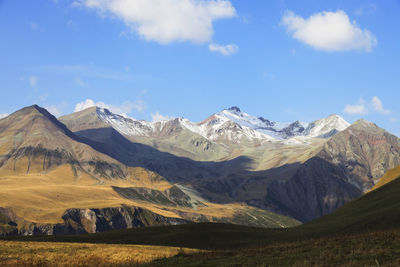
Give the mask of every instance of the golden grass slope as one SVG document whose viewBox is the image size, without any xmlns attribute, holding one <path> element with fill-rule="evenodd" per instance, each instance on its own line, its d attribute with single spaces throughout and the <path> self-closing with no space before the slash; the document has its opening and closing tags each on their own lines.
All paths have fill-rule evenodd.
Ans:
<svg viewBox="0 0 400 267">
<path fill-rule="evenodd" d="M 134 266 L 137 264 L 147 263 L 157 259 L 170 257 L 180 254 L 189 254 L 199 251 L 194 249 L 187 249 L 172 247 L 147 246 L 135 245 L 117 245 L 95 244 L 71 243 L 29 242 L 0 241 L 0 265 L 5 266 L 116 266 L 120 265 L 127 266 Z"/>
<path fill-rule="evenodd" d="M 63 165 L 48 173 L 21 174 L 15 175 L 11 174 L 7 174 L 4 170 L 0 170 L 0 206 L 10 208 L 20 217 L 32 222 L 41 223 L 62 223 L 63 221 L 61 217 L 65 210 L 71 208 L 99 208 L 118 207 L 124 204 L 134 206 L 144 207 L 163 216 L 174 217 L 179 217 L 174 213 L 163 210 L 147 203 L 139 203 L 123 198 L 113 190 L 111 186 L 149 186 L 158 189 L 162 189 L 170 187 L 169 183 L 164 180 L 148 180 L 154 175 L 141 168 L 132 168 L 130 171 L 134 178 L 126 180 L 108 181 L 107 180 L 99 181 L 88 174 L 81 171 L 75 178 L 69 165 Z"/>
<path fill-rule="evenodd" d="M 173 186 L 159 175 L 141 168 L 128 168 L 129 177 L 125 179 L 107 180 L 108 179 L 99 180 L 84 172 L 79 172 L 75 178 L 70 165 L 63 165 L 47 173 L 33 173 L 16 175 L 9 171 L 0 168 L 0 207 L 11 208 L 17 216 L 27 221 L 43 224 L 50 224 L 63 223 L 62 216 L 67 209 L 76 208 L 106 208 L 119 207 L 123 205 L 141 207 L 163 216 L 196 221 L 200 217 L 205 217 L 212 221 L 220 219 L 233 218 L 238 212 L 251 217 L 256 214 L 264 219 L 282 227 L 288 227 L 278 220 L 287 221 L 283 216 L 275 215 L 264 212 L 260 215 L 259 210 L 240 203 L 222 204 L 217 204 L 204 201 L 205 206 L 200 206 L 194 209 L 189 207 L 171 206 L 151 203 L 140 200 L 131 200 L 123 197 L 114 191 L 112 186 L 125 187 L 143 187 L 163 191 Z"/>
<path fill-rule="evenodd" d="M 375 190 L 396 179 L 400 178 L 400 166 L 398 166 L 386 172 L 385 174 L 379 181 L 371 190 L 371 191 Z"/>
</svg>

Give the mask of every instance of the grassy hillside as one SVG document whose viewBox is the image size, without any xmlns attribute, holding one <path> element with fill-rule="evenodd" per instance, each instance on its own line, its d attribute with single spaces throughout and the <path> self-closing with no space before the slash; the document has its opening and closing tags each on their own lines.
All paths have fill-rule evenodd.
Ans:
<svg viewBox="0 0 400 267">
<path fill-rule="evenodd" d="M 378 231 L 400 227 L 400 178 L 356 200 L 350 202 L 335 212 L 310 223 L 287 229 L 268 229 L 238 226 L 226 224 L 194 224 L 153 228 L 112 231 L 90 235 L 68 236 L 28 237 L 21 237 L 17 239 L 43 241 L 72 242 L 105 243 L 140 244 L 174 246 L 207 249 L 230 249 L 244 247 L 264 246 L 276 242 L 289 242 L 314 238 L 320 238 L 321 236 L 342 235 L 361 233 L 367 231 Z"/>
<path fill-rule="evenodd" d="M 370 191 L 375 190 L 392 181 L 400 177 L 400 166 L 397 167 L 392 169 L 386 172 L 385 174 L 379 181 Z"/>
<path fill-rule="evenodd" d="M 395 231 L 372 232 L 360 234 L 343 235 L 332 237 L 327 237 L 289 242 L 279 242 L 257 247 L 253 247 L 234 250 L 204 251 L 185 254 L 182 253 L 170 258 L 156 260 L 144 266 L 214 266 L 245 266 L 249 267 L 258 266 L 366 266 L 400 266 L 400 230 Z"/>
<path fill-rule="evenodd" d="M 179 253 L 186 254 L 196 252 L 196 250 L 185 249 L 170 247 L 144 246 L 132 245 L 106 245 L 102 244 L 52 243 L 28 242 L 18 242 L 0 241 L 0 265 L 3 266 L 134 266 L 152 261 L 160 258 L 171 257 Z"/>
</svg>

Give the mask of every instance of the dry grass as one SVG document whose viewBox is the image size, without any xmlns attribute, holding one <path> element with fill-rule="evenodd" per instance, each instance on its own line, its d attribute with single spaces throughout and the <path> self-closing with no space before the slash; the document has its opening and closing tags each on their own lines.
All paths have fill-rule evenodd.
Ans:
<svg viewBox="0 0 400 267">
<path fill-rule="evenodd" d="M 148 265 L 151 266 L 250 266 L 334 266 L 400 266 L 400 230 L 389 230 L 387 231 L 328 237 L 290 242 L 278 242 L 262 247 L 244 248 L 236 250 L 214 251 L 203 251 L 186 255 L 180 255 L 171 258 L 158 260 Z"/>
<path fill-rule="evenodd" d="M 400 174 L 400 166 L 397 167 L 392 169 L 386 172 L 385 174 L 379 181 L 371 190 L 372 191 L 377 189 L 385 185 L 398 178 L 399 178 Z"/>
<path fill-rule="evenodd" d="M 47 224 L 63 223 L 63 221 L 61 217 L 65 210 L 71 208 L 101 208 L 118 207 L 122 205 L 136 206 L 145 208 L 153 212 L 167 217 L 182 218 L 178 213 L 178 211 L 194 215 L 199 214 L 217 218 L 234 216 L 235 212 L 247 209 L 248 207 L 242 204 L 237 204 L 233 203 L 224 205 L 205 202 L 206 206 L 199 207 L 195 210 L 190 208 L 182 207 L 174 207 L 137 200 L 133 201 L 125 198 L 120 195 L 113 190 L 111 186 L 126 187 L 144 187 L 157 190 L 164 190 L 169 188 L 173 185 L 155 174 L 141 168 L 129 168 L 129 178 L 125 180 L 120 179 L 100 181 L 83 172 L 78 172 L 78 176 L 75 177 L 69 165 L 63 165 L 47 173 L 23 173 L 22 169 L 16 174 L 10 168 L 0 168 L 0 207 L 12 208 L 16 215 L 28 221 L 33 222 Z M 33 164 L 31 170 L 36 168 Z"/>
<path fill-rule="evenodd" d="M 93 244 L 65 243 L 19 242 L 11 241 L 0 241 L 0 265 L 3 266 L 135 266 L 139 264 L 150 262 L 156 259 L 171 257 L 180 253 L 189 254 L 198 251 L 193 249 L 186 249 L 171 247 L 148 246 L 132 245 L 115 245 Z"/>
</svg>

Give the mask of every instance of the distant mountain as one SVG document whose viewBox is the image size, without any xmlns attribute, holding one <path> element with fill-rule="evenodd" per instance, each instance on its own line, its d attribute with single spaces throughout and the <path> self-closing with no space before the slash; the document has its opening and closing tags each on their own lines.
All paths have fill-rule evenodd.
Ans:
<svg viewBox="0 0 400 267">
<path fill-rule="evenodd" d="M 281 211 L 286 210 L 285 214 L 289 214 L 302 221 L 308 221 L 330 213 L 349 201 L 358 197 L 370 190 L 388 170 L 400 165 L 400 139 L 372 123 L 361 119 L 342 132 L 335 135 L 325 143 L 317 154 L 298 167 L 292 178 L 285 181 L 275 181 L 268 189 L 267 198 L 271 198 L 267 205 L 273 204 L 271 210 Z"/>
<path fill-rule="evenodd" d="M 347 202 L 358 197 L 372 188 L 386 171 L 400 164 L 400 153 L 399 139 L 373 124 L 365 121 L 360 121 L 351 125 L 338 115 L 334 115 L 308 123 L 303 122 L 281 123 L 247 114 L 237 107 L 233 107 L 214 114 L 205 120 L 196 124 L 182 118 L 177 118 L 161 122 L 150 122 L 140 121 L 114 114 L 104 109 L 94 108 L 59 118 L 79 136 L 89 139 L 115 150 L 115 152 L 106 154 L 128 164 L 138 164 L 159 173 L 168 179 L 182 183 L 197 190 L 199 194 L 210 201 L 222 203 L 245 202 L 253 206 L 293 217 L 301 221 L 308 221 L 330 213 Z M 117 139 L 108 137 L 96 126 L 111 129 L 121 136 Z M 136 144 L 135 148 L 120 141 L 125 138 Z M 90 118 L 83 116 L 90 113 Z M 162 154 L 155 151 L 167 152 Z"/>
<path fill-rule="evenodd" d="M 42 234 L 65 234 L 94 232 L 131 227 L 141 227 L 155 225 L 178 224 L 192 222 L 225 222 L 265 227 L 284 227 L 296 225 L 300 222 L 290 218 L 243 204 L 229 203 L 223 205 L 211 202 L 200 197 L 192 188 L 175 183 L 187 179 L 188 175 L 207 176 L 216 176 L 215 170 L 222 166 L 214 162 L 199 163 L 193 160 L 159 151 L 151 146 L 133 142 L 120 133 L 99 117 L 98 108 L 93 108 L 74 114 L 68 125 L 72 130 L 83 129 L 74 132 L 43 108 L 35 105 L 20 110 L 0 120 L 0 234 L 19 234 L 23 235 Z M 176 134 L 181 134 L 180 141 L 184 140 L 186 130 L 170 121 L 169 131 L 159 134 L 168 138 L 176 138 Z M 241 164 L 236 164 L 236 168 L 240 169 Z M 163 177 L 160 173 L 168 175 Z"/>
<path fill-rule="evenodd" d="M 195 123 L 183 118 L 175 118 L 159 122 L 148 122 L 125 117 L 101 108 L 94 107 L 62 117 L 58 120 L 45 110 L 36 105 L 21 110 L 0 121 L 0 175 L 18 176 L 19 180 L 12 180 L 19 187 L 18 181 L 30 184 L 29 174 L 39 178 L 40 183 L 50 183 L 53 190 L 63 190 L 55 195 L 63 195 L 66 187 L 80 185 L 74 189 L 74 199 L 88 198 L 75 203 L 64 200 L 47 215 L 42 210 L 34 215 L 25 205 L 29 200 L 18 201 L 16 214 L 32 222 L 44 222 L 46 216 L 54 219 L 70 208 L 112 208 L 127 204 L 146 209 L 165 218 L 176 218 L 189 221 L 223 221 L 256 225 L 288 225 L 297 222 L 280 216 L 276 213 L 304 222 L 329 214 L 344 204 L 362 195 L 373 187 L 388 170 L 400 165 L 400 140 L 372 123 L 362 120 L 350 125 L 339 116 L 334 115 L 309 123 L 299 122 L 281 123 L 248 114 L 235 107 L 216 113 L 200 123 Z M 41 203 L 52 203 L 56 197 L 41 189 L 34 194 L 15 195 L 11 189 L 4 193 L 10 200 L 28 196 L 42 199 L 44 194 L 51 201 Z M 85 190 L 94 190 L 88 196 Z M 274 218 L 271 222 L 261 218 Z M 104 201 L 98 199 L 104 193 Z M 242 206 L 235 203 L 247 203 Z"/>
<path fill-rule="evenodd" d="M 150 147 L 153 147 L 159 151 L 171 153 L 178 156 L 191 158 L 197 160 L 217 160 L 221 158 L 227 157 L 230 153 L 228 149 L 213 142 L 207 139 L 198 133 L 198 127 L 186 119 L 180 118 L 176 118 L 160 122 L 149 122 L 127 118 L 109 111 L 110 110 L 95 107 L 89 109 L 58 118 L 65 124 L 78 135 L 90 138 L 94 131 L 99 132 L 112 129 L 125 138 L 135 143 L 145 144 Z M 96 135 L 96 140 L 101 142 L 102 133 Z"/>
<path fill-rule="evenodd" d="M 203 134 L 212 140 L 217 140 L 222 138 L 238 143 L 244 137 L 251 140 L 257 139 L 271 141 L 279 141 L 289 139 L 293 137 L 299 136 L 311 138 L 313 137 L 328 138 L 337 133 L 347 128 L 350 124 L 338 115 L 332 115 L 327 118 L 308 123 L 298 121 L 291 123 L 281 123 L 268 120 L 261 117 L 255 117 L 243 112 L 237 107 L 233 107 L 215 114 L 198 124 Z"/>
<path fill-rule="evenodd" d="M 355 200 L 344 205 L 333 213 L 307 224 L 302 225 L 299 230 L 311 234 L 317 235 L 326 234 L 351 233 L 367 231 L 375 231 L 392 229 L 397 228 L 400 224 L 400 179 L 393 179 L 393 180 Z"/>
<path fill-rule="evenodd" d="M 121 164 L 117 161 L 97 151 L 83 142 L 83 140 L 71 132 L 65 125 L 61 123 L 52 115 L 44 109 L 35 105 L 20 110 L 1 120 L 0 121 L 0 138 L 2 141 L 0 145 L 0 172 L 14 174 L 22 173 L 41 172 L 45 173 L 59 166 L 66 165 L 70 165 L 76 175 L 80 172 L 86 172 L 98 178 L 103 177 L 110 178 L 111 176 L 122 177 L 123 173 Z"/>
<path fill-rule="evenodd" d="M 59 119 L 65 122 L 74 131 L 84 130 L 91 125 L 93 119 L 96 117 L 98 125 L 107 125 L 112 127 L 123 135 L 131 137 L 148 137 L 162 139 L 174 134 L 179 130 L 187 130 L 210 141 L 225 143 L 240 143 L 244 138 L 250 141 L 264 141 L 277 142 L 299 136 L 309 138 L 328 138 L 335 134 L 347 128 L 350 124 L 338 115 L 332 115 L 326 118 L 309 123 L 300 122 L 298 121 L 291 123 L 281 123 L 268 120 L 261 117 L 255 117 L 243 112 L 237 107 L 233 107 L 214 114 L 200 123 L 195 123 L 183 118 L 173 118 L 167 121 L 155 122 L 150 122 L 129 118 L 113 113 L 106 109 L 94 107 L 74 115 L 81 124 L 80 126 L 73 121 L 71 116 L 64 116 Z M 87 116 L 91 113 L 91 119 Z"/>
</svg>

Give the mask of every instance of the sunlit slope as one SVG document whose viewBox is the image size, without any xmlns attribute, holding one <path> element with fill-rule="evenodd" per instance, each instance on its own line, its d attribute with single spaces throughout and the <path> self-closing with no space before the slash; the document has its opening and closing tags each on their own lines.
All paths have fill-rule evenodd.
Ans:
<svg viewBox="0 0 400 267">
<path fill-rule="evenodd" d="M 146 246 L 130 245 L 79 244 L 73 243 L 69 244 L 61 243 L 20 242 L 0 241 L 0 265 L 4 266 L 134 266 L 148 262 L 160 258 L 171 257 L 180 253 L 191 254 L 199 250 L 177 248 L 173 247 Z"/>
<path fill-rule="evenodd" d="M 32 223 L 44 225 L 65 223 L 73 215 L 74 224 L 81 225 L 85 231 L 100 231 L 98 225 L 103 213 L 125 216 L 124 212 L 135 212 L 132 216 L 136 216 L 136 209 L 141 208 L 151 213 L 169 218 L 177 218 L 180 223 L 189 221 L 200 222 L 216 221 L 267 227 L 286 227 L 299 224 L 290 218 L 237 203 L 222 205 L 209 202 L 202 199 L 194 201 L 195 196 L 188 195 L 175 185 L 156 173 L 140 167 L 129 167 L 113 158 L 102 153 L 92 147 L 92 143 L 74 134 L 47 111 L 35 105 L 20 110 L 0 121 L 0 207 L 9 209 L 13 216 L 5 221 L 14 228 L 13 221 L 19 225 Z M 133 151 L 126 151 L 139 157 L 142 155 Z M 85 222 L 87 214 L 91 214 L 90 222 Z M 117 225 L 115 221 L 110 221 L 106 224 Z M 153 225 L 148 217 L 146 224 Z"/>
<path fill-rule="evenodd" d="M 385 174 L 379 181 L 370 191 L 375 190 L 400 177 L 400 166 L 398 166 L 386 172 Z"/>
<path fill-rule="evenodd" d="M 20 110 L 1 120 L 0 121 L 0 166 L 2 174 L 46 173 L 61 165 L 70 165 L 75 175 L 79 172 L 86 172 L 97 178 L 107 178 L 124 177 L 124 172 L 122 164 L 111 158 L 97 151 L 83 142 L 53 116 L 44 109 L 34 105 Z"/>
<path fill-rule="evenodd" d="M 111 128 L 119 126 L 126 130 L 119 133 L 132 142 L 142 144 L 156 148 L 158 151 L 170 153 L 180 157 L 187 157 L 195 160 L 204 161 L 217 160 L 229 156 L 229 149 L 208 140 L 197 133 L 192 132 L 182 125 L 183 121 L 177 118 L 166 122 L 160 122 L 152 124 L 142 121 L 135 121 L 129 118 L 125 118 L 117 114 L 113 114 L 107 110 L 101 109 L 97 107 L 93 107 L 77 112 L 59 118 L 59 120 L 77 135 L 102 143 L 106 142 L 105 137 L 109 138 Z M 130 135 L 126 133 L 130 130 L 123 127 L 125 124 L 137 126 L 138 135 Z M 109 119 L 106 121 L 100 119 L 105 116 Z M 110 120 L 111 117 L 116 120 Z"/>
<path fill-rule="evenodd" d="M 313 239 L 319 240 L 325 236 L 333 236 L 339 238 L 346 238 L 346 235 L 353 235 L 371 232 L 387 231 L 390 236 L 390 229 L 400 229 L 400 179 L 397 179 L 370 193 L 345 205 L 333 213 L 312 222 L 296 227 L 285 229 L 267 229 L 221 224 L 197 224 L 125 230 L 113 231 L 91 235 L 28 238 L 27 240 L 49 241 L 82 242 L 98 243 L 102 242 L 111 243 L 140 244 L 178 246 L 197 248 L 215 248 L 219 249 L 262 246 L 279 242 L 286 242 L 301 241 L 297 244 L 302 245 L 302 240 Z"/>
<path fill-rule="evenodd" d="M 27 221 L 42 224 L 50 224 L 63 223 L 62 217 L 67 209 L 96 209 L 118 207 L 122 205 L 140 207 L 169 218 L 177 218 L 195 222 L 210 221 L 255 225 L 263 227 L 286 227 L 295 225 L 299 223 L 290 218 L 266 211 L 239 204 L 216 204 L 204 201 L 195 205 L 185 205 L 175 199 L 172 195 L 168 195 L 163 198 L 156 197 L 166 192 L 172 192 L 171 188 L 176 188 L 156 175 L 139 168 L 130 170 L 133 174 L 131 178 L 126 180 L 106 181 L 100 182 L 84 172 L 74 176 L 70 166 L 64 165 L 51 172 L 43 174 L 8 175 L 0 177 L 0 206 L 10 208 L 20 217 Z M 192 199 L 180 191 L 190 204 Z M 135 194 L 128 194 L 123 192 L 140 192 Z"/>
</svg>

